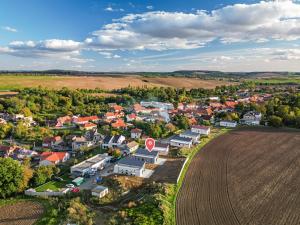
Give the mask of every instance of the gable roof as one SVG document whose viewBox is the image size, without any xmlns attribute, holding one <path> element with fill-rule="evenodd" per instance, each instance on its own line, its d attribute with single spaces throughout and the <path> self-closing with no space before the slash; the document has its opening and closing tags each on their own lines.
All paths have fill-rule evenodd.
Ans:
<svg viewBox="0 0 300 225">
<path fill-rule="evenodd" d="M 192 125 L 192 128 L 197 129 L 207 130 L 211 128 L 207 126 L 198 125 L 194 125 L 193 127 Z"/>
<path fill-rule="evenodd" d="M 64 152 L 43 152 L 41 155 L 41 161 L 45 160 L 53 162 L 60 161 L 62 161 L 68 153 Z"/>
</svg>

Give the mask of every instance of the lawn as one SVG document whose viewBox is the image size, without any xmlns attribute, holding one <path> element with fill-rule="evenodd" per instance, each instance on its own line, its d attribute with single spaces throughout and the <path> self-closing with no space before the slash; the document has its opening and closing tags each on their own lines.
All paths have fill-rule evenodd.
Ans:
<svg viewBox="0 0 300 225">
<path fill-rule="evenodd" d="M 288 77 L 286 78 L 276 78 L 264 79 L 260 79 L 254 80 L 255 83 L 260 84 L 300 84 L 300 79 L 298 78 L 294 78 Z"/>
<path fill-rule="evenodd" d="M 54 191 L 59 191 L 60 188 L 64 188 L 66 183 L 66 181 L 58 182 L 60 181 L 50 181 L 34 189 L 38 192 L 41 192 L 49 190 L 47 189 Z"/>
</svg>

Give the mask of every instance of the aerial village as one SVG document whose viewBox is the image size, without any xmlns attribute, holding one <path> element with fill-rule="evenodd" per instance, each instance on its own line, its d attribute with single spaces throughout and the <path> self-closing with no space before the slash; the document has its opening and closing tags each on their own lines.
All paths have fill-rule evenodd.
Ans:
<svg viewBox="0 0 300 225">
<path fill-rule="evenodd" d="M 36 182 L 37 186 L 26 190 L 24 194 L 34 196 L 60 196 L 70 192 L 79 192 L 83 190 L 90 190 L 93 196 L 101 198 L 110 193 L 112 186 L 104 186 L 103 177 L 131 177 L 131 179 L 151 179 L 158 181 L 172 175 L 174 165 L 179 168 L 174 172 L 177 179 L 183 164 L 185 160 L 170 160 L 170 157 L 178 156 L 182 150 L 187 151 L 200 143 L 203 138 L 209 136 L 212 130 L 223 128 L 233 128 L 237 126 L 254 125 L 260 125 L 262 120 L 262 114 L 256 111 L 249 111 L 240 118 L 222 119 L 218 118 L 215 114 L 226 113 L 234 114 L 238 103 L 261 103 L 271 98 L 270 94 L 247 96 L 244 91 L 237 100 L 227 99 L 222 102 L 219 97 L 210 97 L 203 103 L 192 102 L 188 103 L 180 102 L 176 107 L 169 102 L 143 101 L 129 105 L 119 105 L 115 103 L 108 103 L 109 111 L 90 116 L 74 115 L 64 115 L 46 123 L 51 130 L 57 131 L 72 130 L 73 135 L 64 135 L 48 136 L 43 139 L 42 143 L 35 143 L 31 147 L 12 138 L 3 140 L 0 146 L 0 157 L 10 157 L 21 162 L 29 158 L 34 168 L 45 167 L 57 167 L 60 171 L 40 182 Z M 10 114 L 4 111 L 0 116 L 0 124 L 12 123 L 16 125 L 21 123 L 27 127 L 36 126 L 37 122 L 30 115 L 18 114 Z M 161 122 L 165 128 L 163 137 L 153 136 L 139 124 L 156 124 Z M 155 144 L 151 150 L 145 146 L 145 141 L 150 138 L 155 138 Z M 154 127 L 153 135 L 159 129 Z M 104 127 L 107 132 L 102 132 Z"/>
</svg>

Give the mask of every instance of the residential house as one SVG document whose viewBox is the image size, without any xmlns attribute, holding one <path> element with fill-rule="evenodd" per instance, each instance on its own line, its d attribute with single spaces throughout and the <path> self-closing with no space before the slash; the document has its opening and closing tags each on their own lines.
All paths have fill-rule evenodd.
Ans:
<svg viewBox="0 0 300 225">
<path fill-rule="evenodd" d="M 174 105 L 171 103 L 158 102 L 152 101 L 141 101 L 140 104 L 143 107 L 160 108 L 158 109 L 165 110 L 172 110 L 174 109 Z"/>
<path fill-rule="evenodd" d="M 137 115 L 134 113 L 133 113 L 126 115 L 126 118 L 127 122 L 135 121 L 137 119 Z"/>
<path fill-rule="evenodd" d="M 120 147 L 122 145 L 126 138 L 124 137 L 126 136 L 120 135 L 116 135 L 114 136 L 106 136 L 103 141 L 102 146 L 102 148 L 106 149 L 109 148 Z"/>
<path fill-rule="evenodd" d="M 237 126 L 237 122 L 235 121 L 222 120 L 221 122 L 220 120 L 220 126 L 222 127 L 235 128 Z"/>
<path fill-rule="evenodd" d="M 73 123 L 77 125 L 81 125 L 91 122 L 97 123 L 99 121 L 99 117 L 97 116 L 88 116 L 86 117 L 74 117 L 73 119 Z"/>
<path fill-rule="evenodd" d="M 138 160 L 133 157 L 125 157 L 117 162 L 114 167 L 114 173 L 119 174 L 131 175 L 136 176 L 142 177 L 145 172 L 145 161 Z"/>
<path fill-rule="evenodd" d="M 26 158 L 32 158 L 38 156 L 38 153 L 35 151 L 25 149 L 21 148 L 17 148 L 13 153 L 12 158 L 16 159 L 17 160 L 22 160 Z"/>
<path fill-rule="evenodd" d="M 199 125 L 195 125 L 191 127 L 191 131 L 196 133 L 205 135 L 209 135 L 211 130 L 210 127 L 206 126 Z"/>
<path fill-rule="evenodd" d="M 0 118 L 0 125 L 4 125 L 7 124 L 6 120 L 2 118 Z"/>
<path fill-rule="evenodd" d="M 79 150 L 83 148 L 89 148 L 94 146 L 95 145 L 94 141 L 90 140 L 86 140 L 88 139 L 82 136 L 80 137 L 74 137 L 72 141 L 72 150 L 73 152 Z"/>
<path fill-rule="evenodd" d="M 139 148 L 135 153 L 133 156 L 134 158 L 138 160 L 145 161 L 146 163 L 150 163 L 153 164 L 157 163 L 159 153 L 156 151 L 149 151 L 145 149 Z"/>
<path fill-rule="evenodd" d="M 139 145 L 137 142 L 133 141 L 130 142 L 126 144 L 123 152 L 127 154 L 133 153 L 134 152 L 138 149 Z"/>
<path fill-rule="evenodd" d="M 200 134 L 192 131 L 191 130 L 187 130 L 185 131 L 178 136 L 186 138 L 191 138 L 194 144 L 195 143 L 199 143 L 200 141 Z"/>
<path fill-rule="evenodd" d="M 191 147 L 193 143 L 193 139 L 191 138 L 180 137 L 179 135 L 172 137 L 170 141 L 170 146 L 176 147 L 180 147 L 180 148 L 184 147 L 191 148 Z"/>
<path fill-rule="evenodd" d="M 52 148 L 56 145 L 58 145 L 63 142 L 62 138 L 60 136 L 56 136 L 54 137 L 48 137 L 44 138 L 42 145 L 43 148 Z"/>
<path fill-rule="evenodd" d="M 120 147 L 124 142 L 126 138 L 124 137 L 126 136 L 120 135 L 115 135 L 112 141 L 112 148 L 116 147 Z"/>
<path fill-rule="evenodd" d="M 17 147 L 18 146 L 10 146 L 0 145 L 0 157 L 9 157 L 13 154 Z"/>
<path fill-rule="evenodd" d="M 96 187 L 91 190 L 91 192 L 92 196 L 96 197 L 101 198 L 108 194 L 108 187 L 103 186 L 99 185 L 96 186 Z"/>
<path fill-rule="evenodd" d="M 157 151 L 160 155 L 167 155 L 169 151 L 169 144 L 156 141 L 155 144 L 155 148 L 154 146 L 153 151 Z"/>
<path fill-rule="evenodd" d="M 118 129 L 122 128 L 126 128 L 127 126 L 125 122 L 121 119 L 118 119 L 117 121 L 111 124 L 112 127 Z"/>
<path fill-rule="evenodd" d="M 241 118 L 241 123 L 247 125 L 259 125 L 262 118 L 262 114 L 259 112 L 254 111 L 250 111 L 245 114 L 244 115 L 242 119 Z"/>
<path fill-rule="evenodd" d="M 110 121 L 116 119 L 117 119 L 117 117 L 114 112 L 107 112 L 106 114 L 105 112 L 104 118 L 105 120 Z"/>
<path fill-rule="evenodd" d="M 139 139 L 140 138 L 142 134 L 142 130 L 137 128 L 135 128 L 131 130 L 131 138 L 134 139 Z"/>
<path fill-rule="evenodd" d="M 98 134 L 98 130 L 95 128 L 90 130 L 89 130 L 85 133 L 84 137 L 89 141 L 91 141 L 95 143 L 95 144 L 101 141 L 102 140 L 102 136 L 99 132 Z"/>
<path fill-rule="evenodd" d="M 57 121 L 55 126 L 58 127 L 62 127 L 66 124 L 68 124 L 72 122 L 72 117 L 70 116 L 63 116 L 65 117 L 61 117 L 57 118 Z"/>
<path fill-rule="evenodd" d="M 40 160 L 39 165 L 42 166 L 56 165 L 63 162 L 67 161 L 70 157 L 70 154 L 66 152 L 43 152 L 40 157 Z"/>
<path fill-rule="evenodd" d="M 80 125 L 80 129 L 82 130 L 86 130 L 86 131 L 95 129 L 96 127 L 97 129 L 97 125 L 93 123 L 87 122 L 89 123 L 87 123 Z"/>
</svg>

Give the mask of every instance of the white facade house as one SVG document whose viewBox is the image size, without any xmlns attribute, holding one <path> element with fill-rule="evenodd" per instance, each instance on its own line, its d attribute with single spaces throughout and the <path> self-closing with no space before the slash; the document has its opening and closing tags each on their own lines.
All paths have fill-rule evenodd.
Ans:
<svg viewBox="0 0 300 225">
<path fill-rule="evenodd" d="M 98 154 L 86 160 L 71 167 L 70 170 L 71 174 L 77 176 L 83 176 L 87 173 L 92 170 L 100 170 L 102 169 L 108 164 L 112 157 L 107 154 Z"/>
<path fill-rule="evenodd" d="M 98 185 L 90 191 L 93 191 L 91 192 L 92 196 L 94 196 L 100 198 L 101 198 L 108 194 L 108 187 L 100 186 L 102 185 Z"/>
<path fill-rule="evenodd" d="M 140 104 L 143 107 L 149 107 L 158 108 L 164 110 L 172 110 L 174 109 L 174 105 L 171 103 L 158 102 L 152 101 L 141 101 Z"/>
<path fill-rule="evenodd" d="M 72 151 L 76 151 L 81 149 L 82 148 L 88 148 L 94 146 L 94 142 L 86 139 L 85 137 L 78 137 L 74 138 L 74 139 L 72 143 Z"/>
<path fill-rule="evenodd" d="M 134 158 L 138 160 L 145 161 L 146 163 L 150 163 L 154 164 L 157 163 L 158 157 L 158 153 L 157 151 L 153 151 L 153 149 L 150 153 L 148 150 L 144 149 L 139 148 L 133 156 Z"/>
<path fill-rule="evenodd" d="M 131 138 L 134 139 L 139 139 L 140 138 L 142 134 L 142 130 L 135 128 L 136 129 L 132 129 L 131 132 Z"/>
<path fill-rule="evenodd" d="M 126 157 L 117 162 L 114 167 L 114 173 L 119 174 L 131 175 L 135 176 L 139 176 L 139 177 L 143 176 L 143 175 L 145 171 L 145 161 L 138 160 L 134 158 L 130 157 Z"/>
<path fill-rule="evenodd" d="M 179 136 L 182 137 L 187 138 L 191 138 L 193 141 L 193 143 L 199 143 L 200 141 L 200 134 L 195 132 L 189 131 L 191 130 L 186 130 L 186 131 L 180 134 Z"/>
<path fill-rule="evenodd" d="M 157 151 L 160 155 L 167 155 L 169 151 L 169 144 L 165 143 L 157 142 L 156 140 L 155 144 L 155 148 L 154 146 L 153 151 Z"/>
<path fill-rule="evenodd" d="M 228 121 L 222 120 L 224 121 L 220 121 L 220 126 L 222 127 L 235 128 L 237 126 L 237 122 L 235 121 Z"/>
<path fill-rule="evenodd" d="M 262 118 L 262 114 L 258 112 L 253 111 L 249 111 L 251 112 L 248 112 L 244 115 L 242 120 L 241 121 L 242 124 L 249 125 L 259 125 Z"/>
<path fill-rule="evenodd" d="M 195 125 L 191 127 L 191 131 L 199 134 L 205 135 L 209 135 L 211 130 L 210 127 L 207 126 Z"/>
<path fill-rule="evenodd" d="M 184 147 L 191 148 L 192 144 L 193 144 L 193 140 L 192 138 L 188 138 L 177 136 L 173 137 L 170 141 L 170 145 L 174 147 L 178 147 L 182 148 Z"/>
<path fill-rule="evenodd" d="M 102 148 L 106 149 L 109 148 L 120 147 L 122 145 L 126 138 L 124 137 L 126 136 L 120 135 L 116 135 L 114 136 L 106 136 L 103 141 L 102 146 Z"/>
</svg>

